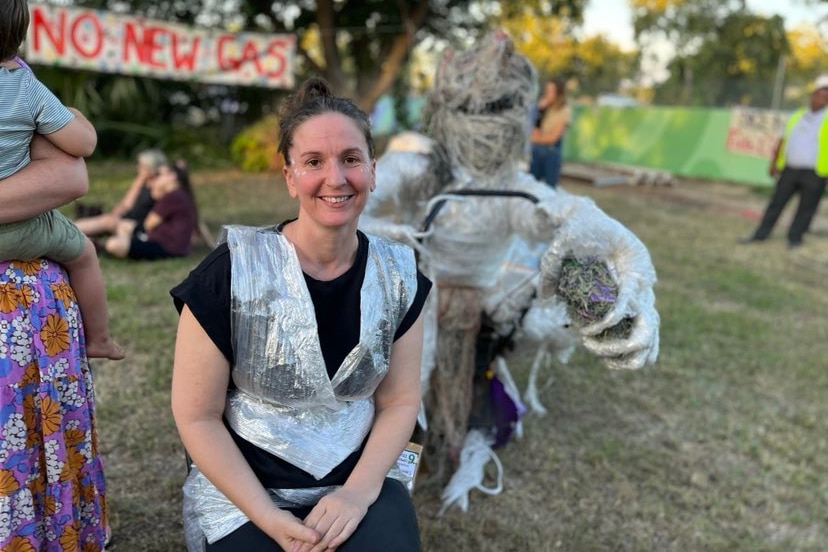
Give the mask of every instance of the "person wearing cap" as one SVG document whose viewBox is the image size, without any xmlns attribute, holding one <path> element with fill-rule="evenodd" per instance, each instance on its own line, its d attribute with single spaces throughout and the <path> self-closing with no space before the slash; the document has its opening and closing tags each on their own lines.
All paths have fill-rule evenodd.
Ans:
<svg viewBox="0 0 828 552">
<path fill-rule="evenodd" d="M 776 145 L 768 173 L 773 177 L 778 177 L 774 192 L 767 206 L 761 221 L 754 233 L 743 241 L 747 243 L 764 241 L 769 235 L 787 203 L 797 193 L 800 197 L 798 206 L 788 231 L 788 248 L 796 248 L 802 244 L 803 235 L 808 229 L 824 192 L 828 175 L 828 121 L 825 108 L 828 103 L 828 73 L 817 79 L 807 108 L 799 108 L 788 120 L 783 135 Z"/>
</svg>

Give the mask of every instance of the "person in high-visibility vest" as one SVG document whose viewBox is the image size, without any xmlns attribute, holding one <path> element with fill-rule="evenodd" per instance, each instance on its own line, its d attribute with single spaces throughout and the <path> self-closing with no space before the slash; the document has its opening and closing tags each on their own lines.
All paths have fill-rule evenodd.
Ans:
<svg viewBox="0 0 828 552">
<path fill-rule="evenodd" d="M 825 108 L 828 103 L 828 75 L 823 75 L 816 80 L 808 108 L 800 108 L 789 118 L 783 135 L 776 145 L 768 173 L 773 177 L 778 177 L 774 191 L 759 225 L 753 234 L 743 241 L 747 243 L 763 241 L 768 237 L 786 205 L 794 195 L 799 194 L 799 203 L 788 231 L 788 248 L 796 248 L 802 244 L 803 234 L 807 231 L 816 212 L 826 187 L 828 175 L 828 119 Z"/>
</svg>

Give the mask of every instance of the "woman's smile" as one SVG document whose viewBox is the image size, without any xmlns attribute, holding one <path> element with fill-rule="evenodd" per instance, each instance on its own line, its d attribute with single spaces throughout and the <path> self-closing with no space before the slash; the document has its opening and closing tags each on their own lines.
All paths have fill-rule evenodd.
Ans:
<svg viewBox="0 0 828 552">
<path fill-rule="evenodd" d="M 347 116 L 337 113 L 325 113 L 310 118 L 297 127 L 291 148 L 290 165 L 285 165 L 284 174 L 291 196 L 299 200 L 299 218 L 330 228 L 349 228 L 356 225 L 360 214 L 374 185 L 374 162 L 370 155 L 369 148 L 360 128 Z"/>
<path fill-rule="evenodd" d="M 340 204 L 345 202 L 354 197 L 351 195 L 347 195 L 345 196 L 320 196 L 319 199 L 327 203 L 332 204 Z"/>
</svg>

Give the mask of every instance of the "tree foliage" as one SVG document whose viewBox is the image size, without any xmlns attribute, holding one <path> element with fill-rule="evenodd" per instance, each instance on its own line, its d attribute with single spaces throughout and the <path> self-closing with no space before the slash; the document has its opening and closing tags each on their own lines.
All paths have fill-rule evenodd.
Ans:
<svg viewBox="0 0 828 552">
<path fill-rule="evenodd" d="M 490 20 L 500 14 L 530 13 L 539 18 L 562 15 L 579 19 L 582 15 L 584 0 L 471 1 L 467 0 L 400 0 L 393 2 L 385 0 L 318 0 L 314 2 L 271 2 L 267 0 L 245 0 L 247 6 L 245 28 L 256 29 L 265 17 L 273 30 L 293 30 L 299 37 L 302 76 L 314 74 L 323 76 L 340 92 L 356 98 L 365 109 L 371 107 L 380 96 L 389 91 L 405 66 L 415 45 L 423 41 L 459 45 L 476 38 L 487 29 Z M 303 38 L 310 33 L 318 37 L 315 52 Z M 286 11 L 287 4 L 300 10 L 298 15 Z"/>
<path fill-rule="evenodd" d="M 520 13 L 511 17 L 499 19 L 501 26 L 508 31 L 515 41 L 516 47 L 530 59 L 538 71 L 541 78 L 562 77 L 568 80 L 571 91 L 579 95 L 593 96 L 607 92 L 617 92 L 625 81 L 636 75 L 639 64 L 637 53 L 625 51 L 619 46 L 599 35 L 578 39 L 575 32 L 579 23 L 566 17 L 553 17 L 538 19 L 527 13 Z"/>
<path fill-rule="evenodd" d="M 785 74 L 785 81 L 788 86 L 787 100 L 802 103 L 810 85 L 818 75 L 826 72 L 826 66 L 825 61 L 828 56 L 828 42 L 814 27 L 800 26 L 787 31 L 787 36 L 790 52 L 786 59 Z"/>
<path fill-rule="evenodd" d="M 637 77 L 640 69 L 640 56 L 638 52 L 625 50 L 600 35 L 596 35 L 587 38 L 579 43 L 577 48 L 580 72 L 579 76 L 580 84 L 579 91 L 590 96 L 595 96 L 602 93 L 624 92 L 630 81 Z"/>
<path fill-rule="evenodd" d="M 404 87 L 405 71 L 416 44 L 429 43 L 441 48 L 447 44 L 461 47 L 485 33 L 497 18 L 522 13 L 541 19 L 561 17 L 580 22 L 586 0 L 394 0 L 67 0 L 76 6 L 124 13 L 172 22 L 233 31 L 295 33 L 298 46 L 296 63 L 297 81 L 312 75 L 325 77 L 338 93 L 353 97 L 367 111 L 382 95 Z M 120 136 L 102 142 L 99 149 L 128 154 L 150 142 L 163 147 L 170 137 L 169 126 L 182 122 L 192 125 L 194 113 L 201 124 L 217 124 L 220 141 L 226 144 L 239 129 L 273 110 L 283 92 L 253 87 L 230 87 L 37 67 L 47 84 L 64 92 L 60 99 L 84 106 L 99 128 L 108 128 Z"/>
<path fill-rule="evenodd" d="M 747 14 L 730 14 L 712 27 L 714 34 L 703 39 L 692 53 L 676 56 L 668 66 L 670 77 L 655 89 L 655 100 L 660 103 L 686 105 L 717 106 L 740 105 L 751 105 L 757 107 L 770 107 L 779 64 L 789 49 L 782 19 L 778 15 L 768 18 Z"/>
<path fill-rule="evenodd" d="M 581 20 L 585 0 L 540 0 L 504 1 L 482 0 L 311 0 L 280 1 L 276 0 L 160 0 L 80 0 L 82 4 L 92 7 L 124 11 L 149 17 L 178 21 L 194 20 L 207 26 L 254 32 L 291 32 L 297 34 L 299 79 L 311 74 L 324 77 L 340 93 L 356 98 L 364 108 L 370 108 L 380 96 L 390 90 L 416 44 L 428 38 L 458 44 L 477 37 L 486 30 L 493 16 L 527 13 L 539 18 L 558 16 Z M 305 40 L 306 35 L 314 41 Z"/>
<path fill-rule="evenodd" d="M 294 33 L 297 37 L 296 77 L 299 81 L 313 74 L 327 79 L 337 92 L 354 97 L 368 111 L 383 94 L 403 95 L 410 88 L 408 67 L 418 67 L 417 57 L 429 44 L 434 52 L 446 47 L 463 48 L 495 25 L 504 27 L 514 38 L 517 46 L 533 61 L 542 77 L 567 76 L 579 96 L 619 91 L 622 83 L 637 76 L 643 55 L 626 51 L 601 36 L 580 37 L 578 33 L 586 0 L 76 0 L 75 5 L 200 26 L 235 31 Z M 627 0 L 632 8 L 635 34 L 642 53 L 659 43 L 668 43 L 676 54 L 668 65 L 669 78 L 654 87 L 655 102 L 692 105 L 770 104 L 781 55 L 785 56 L 786 84 L 802 88 L 822 69 L 825 51 L 820 35 L 799 31 L 785 32 L 781 19 L 756 17 L 747 10 L 745 0 Z M 105 153 L 130 152 L 147 145 L 167 146 L 179 140 L 170 128 L 214 125 L 217 132 L 203 133 L 226 145 L 239 129 L 273 111 L 283 92 L 253 87 L 221 86 L 37 67 L 38 75 L 66 101 L 92 115 L 104 138 L 99 149 Z"/>
<path fill-rule="evenodd" d="M 556 76 L 571 77 L 577 74 L 576 50 L 577 46 L 572 29 L 574 23 L 561 18 L 536 18 L 530 13 L 518 13 L 507 17 L 500 18 L 497 23 L 504 28 L 514 40 L 516 48 L 529 58 L 542 78 L 547 78 Z"/>
<path fill-rule="evenodd" d="M 633 14 L 634 35 L 640 43 L 647 44 L 660 39 L 665 40 L 673 46 L 678 55 L 685 55 L 700 42 L 715 36 L 718 24 L 730 16 L 747 12 L 746 0 L 628 0 Z"/>
<path fill-rule="evenodd" d="M 667 66 L 669 76 L 665 81 L 655 86 L 655 102 L 668 104 L 717 106 L 744 105 L 771 107 L 785 58 L 790 50 L 783 19 L 779 16 L 765 17 L 749 12 L 745 0 L 630 0 L 633 11 L 635 35 L 642 49 L 652 48 L 657 44 L 669 44 L 676 53 Z"/>
</svg>

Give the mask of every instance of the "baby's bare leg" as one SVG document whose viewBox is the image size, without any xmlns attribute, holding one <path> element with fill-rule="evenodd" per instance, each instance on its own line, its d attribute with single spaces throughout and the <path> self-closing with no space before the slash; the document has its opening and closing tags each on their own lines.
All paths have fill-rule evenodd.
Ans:
<svg viewBox="0 0 828 552">
<path fill-rule="evenodd" d="M 71 285 L 75 292 L 82 317 L 85 331 L 87 356 L 91 358 L 107 358 L 113 360 L 120 360 L 124 358 L 124 350 L 110 337 L 109 329 L 105 285 L 98 261 L 94 244 L 87 238 L 82 255 L 73 260 L 64 264 L 68 272 Z"/>
</svg>

